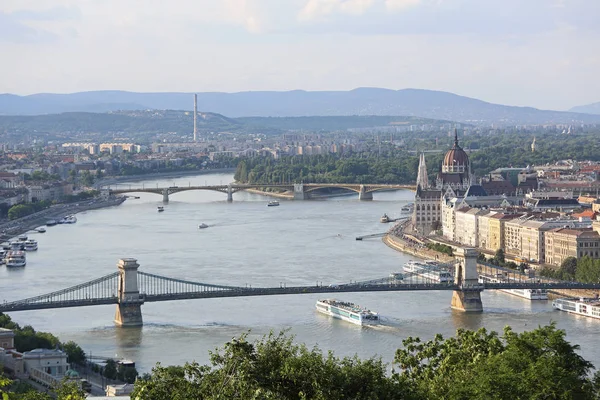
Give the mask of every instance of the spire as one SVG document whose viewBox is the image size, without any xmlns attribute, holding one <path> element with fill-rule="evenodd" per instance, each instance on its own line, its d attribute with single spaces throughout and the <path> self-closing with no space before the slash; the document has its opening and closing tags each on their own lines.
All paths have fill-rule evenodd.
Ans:
<svg viewBox="0 0 600 400">
<path fill-rule="evenodd" d="M 418 185 L 416 186 L 422 188 L 420 189 L 425 189 L 429 188 L 429 182 L 427 173 L 427 169 L 425 161 L 424 153 L 421 153 L 419 158 L 419 162 L 417 180 L 416 184 Z"/>
<path fill-rule="evenodd" d="M 458 137 L 457 128 L 455 128 L 454 133 L 454 147 L 458 147 L 459 146 Z"/>
</svg>

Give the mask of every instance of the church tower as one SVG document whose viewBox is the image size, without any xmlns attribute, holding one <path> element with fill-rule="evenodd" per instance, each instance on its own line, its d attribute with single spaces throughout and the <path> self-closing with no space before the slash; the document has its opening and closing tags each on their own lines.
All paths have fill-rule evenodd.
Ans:
<svg viewBox="0 0 600 400">
<path fill-rule="evenodd" d="M 422 189 L 426 189 L 429 188 L 429 182 L 426 165 L 424 153 L 420 153 L 418 172 L 416 184 Z"/>
</svg>

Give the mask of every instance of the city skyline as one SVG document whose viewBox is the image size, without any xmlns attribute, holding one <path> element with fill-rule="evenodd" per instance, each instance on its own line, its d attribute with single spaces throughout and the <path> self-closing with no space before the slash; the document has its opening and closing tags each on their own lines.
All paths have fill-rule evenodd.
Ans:
<svg viewBox="0 0 600 400">
<path fill-rule="evenodd" d="M 594 22 L 600 17 L 600 5 L 587 1 L 556 1 L 534 0 L 522 4 L 518 1 L 430 0 L 293 0 L 284 2 L 269 0 L 229 0 L 220 2 L 179 0 L 175 3 L 152 2 L 141 9 L 134 1 L 111 0 L 104 2 L 65 0 L 24 1 L 7 0 L 0 9 L 0 50 L 4 56 L 0 69 L 0 91 L 22 95 L 44 92 L 66 93 L 96 90 L 121 90 L 147 92 L 232 92 L 262 90 L 350 90 L 358 87 L 415 88 L 446 91 L 494 103 L 560 110 L 600 101 L 600 82 L 596 77 L 600 64 L 600 56 L 589 51 L 599 44 L 600 30 Z"/>
</svg>

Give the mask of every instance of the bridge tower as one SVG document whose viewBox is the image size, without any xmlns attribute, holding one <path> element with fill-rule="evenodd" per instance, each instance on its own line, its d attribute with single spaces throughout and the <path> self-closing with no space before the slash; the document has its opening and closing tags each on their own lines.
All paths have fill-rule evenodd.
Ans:
<svg viewBox="0 0 600 400">
<path fill-rule="evenodd" d="M 451 305 L 452 309 L 468 312 L 479 312 L 483 311 L 481 296 L 482 288 L 478 281 L 477 262 L 477 257 L 478 253 L 476 249 L 470 248 L 460 248 L 456 251 L 457 255 L 457 261 L 455 267 L 455 284 L 459 285 L 459 290 L 454 290 Z"/>
<path fill-rule="evenodd" d="M 131 327 L 132 326 L 142 326 L 143 322 L 141 310 L 141 306 L 144 302 L 143 298 L 140 294 L 138 288 L 137 272 L 139 265 L 136 259 L 132 258 L 121 258 L 117 264 L 119 272 L 118 281 L 118 302 L 114 321 L 117 326 Z"/>
<path fill-rule="evenodd" d="M 366 189 L 365 185 L 360 185 L 359 200 L 373 200 L 373 196 L 372 192 L 367 192 Z"/>
<path fill-rule="evenodd" d="M 163 203 L 168 203 L 169 201 L 169 190 L 166 188 L 162 190 L 163 199 Z"/>
<path fill-rule="evenodd" d="M 233 200 L 233 189 L 231 184 L 228 184 L 227 189 L 227 200 L 228 202 L 232 202 Z"/>
<path fill-rule="evenodd" d="M 302 184 L 294 184 L 294 200 L 304 200 L 308 199 L 308 195 L 304 190 L 304 185 Z"/>
</svg>

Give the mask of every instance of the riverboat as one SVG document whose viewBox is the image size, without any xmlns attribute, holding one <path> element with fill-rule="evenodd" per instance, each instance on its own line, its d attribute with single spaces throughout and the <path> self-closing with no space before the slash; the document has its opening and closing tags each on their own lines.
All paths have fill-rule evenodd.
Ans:
<svg viewBox="0 0 600 400">
<path fill-rule="evenodd" d="M 382 223 L 386 223 L 390 222 L 390 218 L 389 217 L 385 212 L 381 218 L 380 217 L 380 222 Z"/>
<path fill-rule="evenodd" d="M 25 267 L 26 265 L 26 257 L 24 252 L 22 251 L 9 251 L 6 255 L 6 259 L 5 257 L 7 267 Z"/>
<path fill-rule="evenodd" d="M 404 272 L 409 273 L 415 276 L 431 280 L 440 283 L 452 282 L 454 279 L 451 273 L 447 270 L 441 267 L 438 263 L 434 261 L 430 261 L 420 262 L 412 260 L 405 264 L 403 268 Z"/>
<path fill-rule="evenodd" d="M 412 212 L 414 208 L 414 203 L 409 203 L 401 208 L 401 212 L 404 213 L 412 213 Z"/>
<path fill-rule="evenodd" d="M 37 251 L 38 249 L 38 244 L 36 240 L 30 239 L 31 240 L 27 240 L 24 244 L 24 250 L 27 251 Z"/>
<path fill-rule="evenodd" d="M 404 277 L 403 273 L 399 272 L 392 272 L 391 274 L 390 272 L 389 278 L 392 280 L 403 280 L 404 278 Z"/>
<path fill-rule="evenodd" d="M 5 250 L 0 250 L 0 265 L 5 263 L 6 253 L 8 252 Z"/>
<path fill-rule="evenodd" d="M 24 244 L 25 242 L 18 241 L 14 241 L 10 243 L 10 249 L 8 250 L 15 251 L 20 251 L 24 250 Z"/>
<path fill-rule="evenodd" d="M 548 294 L 546 289 L 498 289 L 499 291 L 513 295 L 523 298 L 531 300 L 548 300 Z M 510 279 L 504 276 L 500 276 L 496 277 L 485 275 L 480 275 L 478 281 L 483 284 L 488 283 L 499 283 L 506 282 L 515 281 L 514 279 Z M 526 280 L 517 281 L 522 283 L 533 282 L 533 280 L 529 279 L 524 279 Z"/>
<path fill-rule="evenodd" d="M 41 233 L 45 233 L 46 231 L 47 230 L 43 227 L 39 227 L 35 229 L 36 232 Z"/>
<path fill-rule="evenodd" d="M 162 212 L 164 211 L 164 207 L 162 206 L 158 206 L 157 209 L 158 212 Z"/>
<path fill-rule="evenodd" d="M 316 306 L 316 310 L 321 313 L 358 325 L 374 325 L 380 322 L 379 314 L 359 306 L 353 303 L 340 301 L 332 299 L 318 300 Z"/>
<path fill-rule="evenodd" d="M 48 227 L 57 225 L 59 223 L 55 220 L 49 220 L 46 222 L 46 226 L 48 226 Z"/>
<path fill-rule="evenodd" d="M 20 235 L 19 237 L 18 235 L 18 240 L 22 242 L 24 242 L 28 240 L 28 239 L 27 235 Z"/>
<path fill-rule="evenodd" d="M 600 319 L 600 299 L 596 298 L 583 298 L 575 299 L 563 298 L 553 300 L 552 304 L 553 308 L 559 310 L 564 311 L 575 314 L 593 318 Z"/>
<path fill-rule="evenodd" d="M 267 205 L 268 207 L 279 206 L 279 202 L 275 200 L 276 201 L 269 201 Z"/>
<path fill-rule="evenodd" d="M 70 216 L 65 216 L 61 221 L 60 223 L 65 224 L 73 224 L 77 222 L 77 217 L 76 219 L 75 215 L 68 215 Z"/>
</svg>

